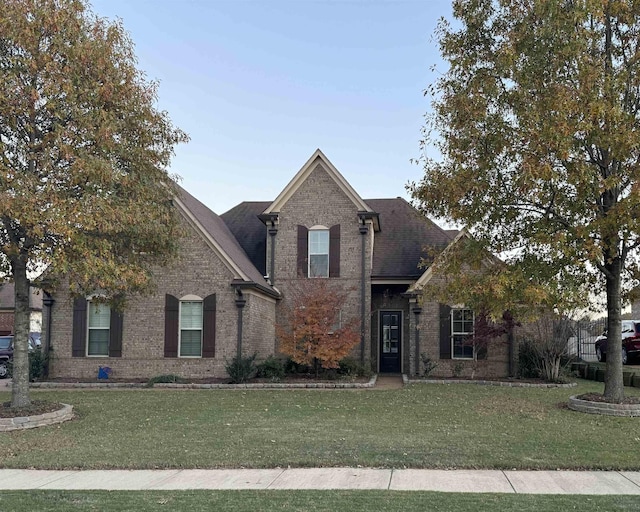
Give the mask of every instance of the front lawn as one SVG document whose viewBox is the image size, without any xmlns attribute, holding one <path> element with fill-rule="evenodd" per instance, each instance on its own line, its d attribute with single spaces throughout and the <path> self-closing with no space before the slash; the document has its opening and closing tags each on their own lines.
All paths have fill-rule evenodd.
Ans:
<svg viewBox="0 0 640 512">
<path fill-rule="evenodd" d="M 582 380 L 576 389 L 507 388 L 470 385 L 414 385 L 398 390 L 165 390 L 34 391 L 32 397 L 73 404 L 78 418 L 57 426 L 0 434 L 3 449 L 0 453 L 0 467 L 56 469 L 69 468 L 170 468 L 355 466 L 376 467 L 542 469 L 640 469 L 640 418 L 622 418 L 588 415 L 570 411 L 565 406 L 569 395 L 602 390 L 602 384 Z M 9 400 L 9 393 L 0 393 L 0 401 Z M 628 387 L 627 394 L 640 392 Z"/>
<path fill-rule="evenodd" d="M 389 512 L 433 511 L 482 512 L 553 512 L 571 510 L 578 510 L 582 512 L 608 512 L 638 510 L 640 498 L 636 496 L 601 496 L 478 494 L 464 494 L 420 492 L 374 491 L 182 491 L 178 492 L 142 491 L 3 491 L 0 497 L 0 509 L 18 512 L 30 512 L 34 510 L 41 512 L 101 511 L 106 510 L 113 512 L 132 511 L 141 512 L 162 510 L 217 511 L 249 512 L 290 511 L 301 511 L 332 512 L 338 510 L 360 511 L 383 510 Z"/>
</svg>

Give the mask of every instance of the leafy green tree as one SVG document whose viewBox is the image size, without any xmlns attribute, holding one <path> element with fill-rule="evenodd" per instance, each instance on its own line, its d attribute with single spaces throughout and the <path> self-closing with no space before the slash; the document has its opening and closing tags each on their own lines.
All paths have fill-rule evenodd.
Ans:
<svg viewBox="0 0 640 512">
<path fill-rule="evenodd" d="M 171 206 L 172 179 L 166 171 L 175 145 L 188 139 L 183 132 L 173 127 L 166 113 L 155 109 L 157 83 L 147 81 L 136 65 L 132 42 L 119 21 L 114 23 L 95 16 L 83 0 L 4 0 L 0 1 L 0 215 L 0 266 L 15 282 L 15 344 L 12 407 L 30 405 L 28 386 L 29 272 L 51 265 L 68 280 L 75 295 L 101 290 L 109 300 L 128 292 L 146 290 L 150 283 L 150 265 L 165 261 L 173 252 L 173 230 L 175 223 Z"/>
<path fill-rule="evenodd" d="M 467 225 L 478 243 L 494 253 L 508 255 L 509 267 L 520 283 L 536 282 L 549 287 L 552 301 L 560 310 L 580 297 L 584 303 L 604 289 L 607 297 L 609 343 L 608 368 L 604 394 L 610 402 L 623 400 L 620 321 L 622 304 L 631 288 L 638 284 L 638 247 L 640 243 L 640 3 L 621 0 L 560 0 L 556 1 L 456 0 L 453 5 L 455 25 L 442 20 L 437 32 L 441 53 L 451 67 L 431 88 L 434 111 L 425 127 L 423 147 L 426 154 L 434 143 L 442 158 L 423 157 L 425 177 L 411 189 L 424 212 Z"/>
</svg>

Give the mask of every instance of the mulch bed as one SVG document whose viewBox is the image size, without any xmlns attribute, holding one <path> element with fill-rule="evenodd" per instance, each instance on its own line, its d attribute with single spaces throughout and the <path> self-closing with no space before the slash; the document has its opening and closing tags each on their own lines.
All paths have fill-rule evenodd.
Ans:
<svg viewBox="0 0 640 512">
<path fill-rule="evenodd" d="M 270 383 L 274 382 L 283 383 L 335 382 L 360 382 L 364 383 L 369 382 L 370 377 L 355 377 L 343 376 L 331 379 L 322 377 L 316 378 L 314 374 L 292 374 L 276 380 L 264 378 L 252 378 L 245 383 Z M 52 378 L 41 382 L 68 383 L 140 383 L 145 384 L 149 382 L 149 379 L 121 379 L 117 378 L 101 379 L 87 379 Z M 191 378 L 174 381 L 178 383 L 191 384 L 231 384 L 232 380 L 228 378 L 203 378 L 199 379 Z"/>
<path fill-rule="evenodd" d="M 577 396 L 576 398 L 587 401 L 596 402 L 607 403 L 611 403 L 605 398 L 603 394 L 597 393 L 587 393 Z M 623 401 L 619 403 L 626 404 L 640 404 L 640 397 L 624 397 Z"/>
<path fill-rule="evenodd" d="M 0 418 L 8 418 L 32 416 L 58 411 L 64 407 L 59 403 L 40 400 L 33 400 L 30 406 L 21 408 L 11 408 L 11 402 L 5 402 L 0 405 Z"/>
</svg>

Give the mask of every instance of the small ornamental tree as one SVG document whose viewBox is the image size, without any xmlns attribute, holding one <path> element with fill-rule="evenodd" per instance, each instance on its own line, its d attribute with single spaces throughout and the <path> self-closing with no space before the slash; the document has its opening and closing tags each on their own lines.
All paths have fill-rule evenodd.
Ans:
<svg viewBox="0 0 640 512">
<path fill-rule="evenodd" d="M 284 308 L 283 321 L 276 325 L 276 334 L 279 341 L 279 350 L 290 357 L 296 363 L 315 367 L 317 375 L 318 365 L 324 368 L 337 368 L 339 361 L 346 357 L 359 341 L 359 321 L 355 318 L 346 321 L 340 316 L 346 301 L 347 293 L 331 284 L 328 279 L 306 279 L 298 281 L 298 287 L 292 291 Z"/>
<path fill-rule="evenodd" d="M 48 266 L 67 278 L 72 295 L 80 296 L 100 290 L 107 300 L 150 288 L 151 265 L 165 263 L 175 250 L 175 215 L 171 203 L 173 182 L 167 170 L 175 144 L 187 141 L 187 136 L 172 125 L 166 113 L 156 109 L 157 83 L 147 81 L 137 68 L 132 41 L 120 23 L 93 16 L 84 0 L 2 0 L 0 11 L 0 272 L 15 282 L 15 339 L 12 408 L 30 405 L 28 382 L 29 272 Z"/>
</svg>

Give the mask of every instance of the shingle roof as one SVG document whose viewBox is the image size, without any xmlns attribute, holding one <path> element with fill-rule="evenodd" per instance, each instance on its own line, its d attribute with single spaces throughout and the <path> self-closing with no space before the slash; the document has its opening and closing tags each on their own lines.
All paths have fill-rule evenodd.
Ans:
<svg viewBox="0 0 640 512">
<path fill-rule="evenodd" d="M 176 184 L 177 197 L 191 213 L 202 227 L 216 242 L 233 263 L 253 282 L 271 289 L 271 287 L 264 279 L 264 274 L 259 271 L 249 258 L 226 224 L 221 218 L 202 203 Z"/>
<path fill-rule="evenodd" d="M 439 252 L 445 248 L 453 239 L 453 237 L 411 206 L 407 201 L 401 198 L 375 199 L 365 200 L 379 215 L 381 231 L 375 234 L 373 259 L 372 278 L 417 278 L 424 273 L 425 267 L 419 267 L 422 258 L 428 261 L 434 257 L 426 251 L 427 247 Z"/>
<path fill-rule="evenodd" d="M 430 259 L 425 247 L 432 247 L 438 252 L 446 247 L 455 237 L 453 232 L 443 230 L 401 198 L 364 200 L 370 207 L 379 214 L 381 231 L 375 233 L 372 278 L 393 278 L 416 279 L 426 270 L 419 266 L 421 258 Z M 221 216 L 249 258 L 259 271 L 265 274 L 266 257 L 266 227 L 258 217 L 271 203 L 267 202 L 243 202 Z"/>
<path fill-rule="evenodd" d="M 235 237 L 253 264 L 262 275 L 266 275 L 266 239 L 267 233 L 265 225 L 258 217 L 272 203 L 267 201 L 259 202 L 243 202 L 226 212 L 220 216 L 224 221 L 231 232 Z"/>
</svg>

